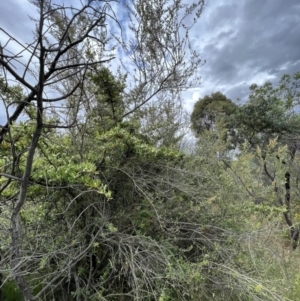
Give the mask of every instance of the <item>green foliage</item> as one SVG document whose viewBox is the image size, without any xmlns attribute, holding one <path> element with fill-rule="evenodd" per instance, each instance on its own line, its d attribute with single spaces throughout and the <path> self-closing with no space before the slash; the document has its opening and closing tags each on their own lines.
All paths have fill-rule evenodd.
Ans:
<svg viewBox="0 0 300 301">
<path fill-rule="evenodd" d="M 135 33 L 143 32 L 141 44 L 147 48 L 143 61 L 136 59 L 137 65 L 150 65 L 138 74 L 144 79 L 147 68 L 151 70 L 150 87 L 146 79 L 126 95 L 125 75 L 114 76 L 108 68 L 93 63 L 98 55 L 88 40 L 80 54 L 91 62 L 75 93 L 69 95 L 64 103 L 68 109 L 65 117 L 70 123 L 62 129 L 57 127 L 60 118 L 58 112 L 44 116 L 34 155 L 31 149 L 39 112 L 34 104 L 27 107 L 28 120 L 11 125 L 1 147 L 0 161 L 1 209 L 1 271 L 8 270 L 11 277 L 17 280 L 25 295 L 24 282 L 28 283 L 29 289 L 36 300 L 103 300 L 190 301 L 209 300 L 256 301 L 261 300 L 284 301 L 288 295 L 296 299 L 298 288 L 291 289 L 292 284 L 298 285 L 298 275 L 284 256 L 280 257 L 280 245 L 286 242 L 286 229 L 282 230 L 281 216 L 292 215 L 290 208 L 283 201 L 287 194 L 296 199 L 300 193 L 295 189 L 287 192 L 286 173 L 290 172 L 290 187 L 298 187 L 298 169 L 290 169 L 300 162 L 295 150 L 291 162 L 284 141 L 285 135 L 294 135 L 299 129 L 299 117 L 293 110 L 299 103 L 298 86 L 299 74 L 283 77 L 279 88 L 275 90 L 269 82 L 260 87 L 253 84 L 248 102 L 239 108 L 219 91 L 196 102 L 191 119 L 194 132 L 200 137 L 200 143 L 187 155 L 178 150 L 178 143 L 182 137 L 181 118 L 176 114 L 181 105 L 166 97 L 174 94 L 173 79 L 180 75 L 180 51 L 175 57 L 176 72 L 171 75 L 167 74 L 157 89 L 153 88 L 161 75 L 173 58 L 168 57 L 165 65 L 161 63 L 167 46 L 171 48 L 179 42 L 172 40 L 175 21 L 180 3 L 175 1 L 167 10 L 163 10 L 167 2 L 155 2 L 152 6 L 138 1 L 136 18 L 144 22 Z M 84 13 L 66 28 L 64 10 L 52 11 L 50 19 L 53 24 L 47 33 L 59 39 L 62 33 L 64 37 L 58 47 L 68 47 L 84 33 L 89 15 Z M 8 281 L 3 285 L 4 300 L 23 300 L 14 282 Z M 17 87 L 4 87 L 1 80 L 1 93 L 10 101 L 15 97 L 21 97 L 22 90 Z M 300 207 L 297 203 L 293 208 L 293 225 L 295 229 L 300 221 Z M 165 101 L 161 104 L 148 103 L 147 107 L 141 108 L 156 93 Z M 239 152 L 231 157 L 227 150 L 233 141 L 239 146 Z M 56 79 L 63 79 L 62 86 L 68 90 L 78 74 L 66 83 L 63 72 Z M 160 28 L 164 29 L 163 41 L 171 44 L 160 48 Z M 186 87 L 186 78 L 182 77 L 176 84 Z M 94 24 L 95 32 L 103 25 L 102 21 Z M 27 169 L 30 150 L 34 160 Z M 195 8 L 195 4 L 186 8 L 187 15 Z M 26 196 L 24 203 L 20 205 L 22 193 Z M 15 267 L 13 263 L 16 257 L 19 261 Z M 26 168 L 30 175 L 25 180 Z M 134 117 L 127 113 L 133 109 Z M 155 69 L 156 64 L 164 69 Z"/>
<path fill-rule="evenodd" d="M 0 161 L 1 177 L 0 197 L 3 223 L 0 229 L 1 244 L 1 271 L 8 271 L 10 277 L 16 280 L 25 300 L 157 300 L 164 294 L 180 300 L 197 298 L 193 287 L 204 281 L 197 262 L 202 262 L 202 248 L 209 246 L 214 251 L 213 235 L 202 235 L 201 212 L 193 185 L 183 180 L 194 176 L 182 171 L 187 159 L 176 147 L 181 135 L 177 135 L 180 125 L 174 109 L 169 115 L 168 105 L 162 109 L 166 113 L 150 134 L 143 131 L 143 123 L 131 116 L 146 104 L 163 97 L 176 95 L 199 80 L 190 80 L 200 64 L 199 55 L 189 47 L 188 38 L 189 25 L 185 24 L 184 19 L 195 20 L 200 17 L 204 1 L 187 4 L 180 1 L 134 1 L 130 4 L 92 1 L 66 6 L 58 2 L 33 0 L 29 2 L 37 7 L 36 26 L 30 49 L 17 41 L 9 32 L 3 52 L 7 53 L 12 41 L 16 41 L 28 61 L 24 70 L 14 67 L 19 55 L 9 54 L 10 59 L 1 64 L 7 77 L 1 86 L 1 96 L 8 101 L 21 100 L 10 114 L 10 122 L 1 129 L 0 139 L 3 143 Z M 121 57 L 118 63 L 127 74 L 127 62 L 121 61 L 126 55 L 130 62 L 129 85 L 125 88 L 126 76 L 120 73 L 115 77 L 105 64 L 120 53 Z M 107 22 L 108 18 L 120 25 L 118 14 L 113 12 L 113 8 L 128 15 L 129 24 L 124 23 L 132 32 L 129 36 L 117 33 Z M 15 78 L 22 88 L 6 87 L 10 78 Z M 23 122 L 17 121 L 24 112 L 26 116 Z M 192 225 L 187 221 L 193 212 Z M 194 233 L 198 237 L 193 247 Z M 153 134 L 157 128 L 160 135 Z M 188 271 L 193 271 L 189 278 Z"/>
<path fill-rule="evenodd" d="M 300 101 L 300 83 L 299 85 L 300 77 L 300 72 L 296 72 L 292 75 L 288 74 L 283 75 L 279 83 L 278 91 L 280 92 L 281 96 L 285 103 L 286 107 L 287 110 L 291 110 L 297 108 L 298 105 L 299 107 Z"/>
<path fill-rule="evenodd" d="M 199 99 L 195 104 L 191 117 L 192 129 L 197 136 L 198 136 L 205 131 L 214 130 L 217 121 L 223 118 L 225 120 L 225 124 L 229 116 L 235 113 L 237 106 L 233 102 L 220 92 L 216 92 L 211 94 L 210 96 L 206 95 L 203 99 Z"/>
<path fill-rule="evenodd" d="M 90 79 L 87 89 L 88 89 L 89 93 L 93 94 L 94 103 L 89 102 L 88 110 L 90 114 L 90 118 L 103 130 L 109 129 L 118 123 L 122 121 L 122 117 L 124 113 L 124 104 L 121 96 L 123 91 L 125 87 L 124 83 L 126 79 L 126 77 L 120 75 L 118 79 L 106 68 L 102 67 L 101 69 L 95 70 L 89 75 Z"/>
<path fill-rule="evenodd" d="M 298 104 L 297 99 L 299 92 L 295 91 L 297 84 L 299 73 L 296 73 L 292 76 L 284 75 L 281 80 L 279 87 L 274 88 L 270 82 L 267 82 L 260 87 L 254 83 L 250 88 L 249 101 L 240 107 L 233 119 L 236 125 L 238 142 L 246 141 L 254 148 L 259 144 L 262 148 L 268 143 L 269 139 L 273 139 L 278 136 L 279 140 L 286 144 L 291 136 L 299 134 L 300 124 L 300 118 L 294 109 Z"/>
<path fill-rule="evenodd" d="M 300 294 L 299 296 L 300 290 L 300 276 L 298 272 L 296 272 L 294 276 L 292 285 L 291 286 L 291 290 L 289 291 L 288 296 L 291 300 L 295 301 L 299 301 L 300 299 Z"/>
<path fill-rule="evenodd" d="M 23 99 L 24 95 L 22 89 L 20 85 L 8 86 L 3 77 L 0 77 L 0 92 L 1 98 L 4 102 L 6 106 L 9 105 L 13 104 L 15 105 L 20 101 Z"/>
<path fill-rule="evenodd" d="M 16 282 L 14 281 L 6 281 L 3 285 L 1 289 L 2 296 L 1 297 L 1 301 L 23 301 L 24 299 L 21 291 L 18 287 Z"/>
<path fill-rule="evenodd" d="M 180 147 L 188 126 L 188 116 L 183 106 L 183 100 L 176 95 L 164 95 L 154 102 L 152 102 L 144 106 L 135 113 L 133 119 L 139 123 L 139 131 L 151 140 L 152 143 L 158 147 L 163 146 L 176 149 Z"/>
<path fill-rule="evenodd" d="M 244 245 L 248 241 L 241 238 L 254 229 L 259 221 L 253 224 L 248 218 L 256 212 L 257 207 L 253 205 L 253 198 L 247 193 L 247 189 L 253 189 L 258 197 L 267 196 L 270 192 L 253 183 L 254 171 L 249 155 L 232 164 L 232 172 L 243 176 L 243 183 L 234 177 L 226 165 L 215 156 L 209 156 L 217 146 L 214 141 L 199 147 L 198 152 L 188 156 L 165 147 L 157 148 L 137 133 L 132 133 L 121 125 L 104 132 L 100 130 L 85 136 L 84 142 L 91 146 L 89 139 L 93 140 L 93 148 L 88 149 L 80 156 L 70 133 L 48 133 L 40 141 L 35 160 L 27 204 L 21 214 L 24 239 L 21 246 L 26 252 L 35 251 L 39 256 L 28 259 L 27 271 L 34 275 L 33 280 L 28 277 L 29 282 L 34 288 L 38 277 L 44 285 L 51 281 L 53 272 L 64 285 L 58 286 L 54 284 L 45 292 L 53 298 L 64 296 L 65 300 L 87 296 L 91 300 L 105 299 L 114 301 L 116 293 L 125 300 L 136 298 L 147 300 L 224 300 L 225 296 L 232 296 L 231 300 L 256 300 L 259 296 L 265 300 L 280 300 L 262 279 L 255 279 L 262 271 L 253 272 L 253 253 L 250 257 Z M 100 193 L 90 185 L 89 179 L 97 179 L 100 183 L 98 189 L 103 185 L 110 194 Z M 77 258 L 82 250 L 86 250 L 83 256 L 77 260 L 75 268 L 64 268 L 71 258 Z M 80 279 L 80 289 L 76 288 L 75 275 Z M 265 207 L 259 210 L 265 214 L 269 209 Z M 88 282 L 93 280 L 93 287 L 88 289 Z M 247 270 L 251 270 L 251 278 L 247 278 Z M 221 289 L 217 283 L 224 283 Z M 257 254 L 256 261 L 261 259 Z"/>
</svg>

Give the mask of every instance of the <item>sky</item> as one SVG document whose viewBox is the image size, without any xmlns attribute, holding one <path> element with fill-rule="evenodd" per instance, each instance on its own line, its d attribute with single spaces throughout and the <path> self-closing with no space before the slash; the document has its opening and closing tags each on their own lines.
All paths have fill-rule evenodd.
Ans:
<svg viewBox="0 0 300 301">
<path fill-rule="evenodd" d="M 276 85 L 283 74 L 287 73 L 291 74 L 300 70 L 300 0 L 208 0 L 202 15 L 190 32 L 190 39 L 194 49 L 200 52 L 202 59 L 207 62 L 198 70 L 201 80 L 201 85 L 184 93 L 185 102 L 187 110 L 191 112 L 194 104 L 199 99 L 218 90 L 233 100 L 241 99 L 242 102 L 247 100 L 249 86 L 253 83 L 262 84 L 267 80 L 271 81 Z M 33 7 L 25 0 L 10 0 L 8 1 L 0 1 L 0 27 L 11 33 L 16 37 L 24 41 L 30 41 L 32 36 L 33 24 L 27 16 L 34 14 Z M 6 117 L 0 105 L 0 125 L 4 124 Z M 0 43 L 4 43 L 3 35 L 0 31 Z"/>
<path fill-rule="evenodd" d="M 198 70 L 202 79 L 199 88 L 190 93 L 190 98 L 187 102 L 188 109 L 192 110 L 194 102 L 205 95 L 218 91 L 223 93 L 232 100 L 246 101 L 251 83 L 262 84 L 266 81 L 271 81 L 276 85 L 283 74 L 291 74 L 300 70 L 300 0 L 210 0 L 207 5 L 201 17 L 191 32 L 192 42 L 195 49 L 199 50 L 206 64 Z"/>
</svg>

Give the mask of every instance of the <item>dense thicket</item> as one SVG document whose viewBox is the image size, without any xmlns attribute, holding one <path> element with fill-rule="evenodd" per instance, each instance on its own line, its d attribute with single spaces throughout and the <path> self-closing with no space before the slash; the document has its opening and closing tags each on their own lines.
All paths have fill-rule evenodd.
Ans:
<svg viewBox="0 0 300 301">
<path fill-rule="evenodd" d="M 294 201 L 298 194 L 297 111 L 299 74 L 284 77 L 278 90 L 267 84 L 261 87 L 253 86 L 247 103 L 239 108 L 219 92 L 206 97 L 195 106 L 198 112 L 191 116 L 200 143 L 185 153 L 183 139 L 188 124 L 179 92 L 198 82 L 191 80 L 200 64 L 199 55 L 190 48 L 188 37 L 190 15 L 199 19 L 204 3 L 200 1 L 187 5 L 179 1 L 135 1 L 118 3 L 88 0 L 79 7 L 70 7 L 44 0 L 29 1 L 39 10 L 34 18 L 36 29 L 33 41 L 29 46 L 19 40 L 20 53 L 10 53 L 16 39 L 7 32 L 7 41 L 0 57 L 3 74 L 0 81 L 0 95 L 8 117 L 0 132 L 1 275 L 3 300 L 157 300 L 161 301 L 180 300 L 297 300 L 299 275 L 295 267 L 295 255 L 290 252 L 290 239 L 295 250 L 298 243 L 298 209 Z M 118 19 L 118 10 L 126 9 L 131 34 L 115 33 L 112 26 L 123 26 Z M 267 109 L 259 124 L 252 125 L 261 105 Z M 27 61 L 19 59 L 21 53 L 26 55 Z M 269 124 L 275 115 L 277 123 Z"/>
</svg>

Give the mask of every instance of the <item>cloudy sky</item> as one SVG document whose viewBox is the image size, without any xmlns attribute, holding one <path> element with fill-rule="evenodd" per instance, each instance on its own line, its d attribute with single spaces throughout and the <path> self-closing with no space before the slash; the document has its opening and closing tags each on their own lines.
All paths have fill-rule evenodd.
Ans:
<svg viewBox="0 0 300 301">
<path fill-rule="evenodd" d="M 238 98 L 242 100 L 247 99 L 249 85 L 253 83 L 261 84 L 268 80 L 277 83 L 282 74 L 300 71 L 300 0 L 209 0 L 205 11 L 193 30 L 192 35 L 194 47 L 199 50 L 207 63 L 199 70 L 202 78 L 202 83 L 198 90 L 193 92 L 188 105 L 191 110 L 194 101 L 203 96 L 219 90 L 234 101 Z"/>
<path fill-rule="evenodd" d="M 220 91 L 233 100 L 239 98 L 243 100 L 247 99 L 248 87 L 253 83 L 261 84 L 268 80 L 277 83 L 282 74 L 300 71 L 300 0 L 209 0 L 201 17 L 191 31 L 191 40 L 194 47 L 201 55 L 206 64 L 199 69 L 199 74 L 202 79 L 199 87 L 185 93 L 187 109 L 191 111 L 194 103 L 199 98 L 216 91 Z M 32 6 L 28 4 L 27 0 L 13 0 L 5 1 L 1 0 L 0 5 L 0 27 L 6 30 L 22 40 L 28 40 L 32 33 L 32 24 L 29 20 L 28 15 L 32 15 Z M 0 106 L 0 124 L 4 124 L 4 113 Z M 2 34 L 0 32 L 0 42 L 4 43 Z"/>
</svg>

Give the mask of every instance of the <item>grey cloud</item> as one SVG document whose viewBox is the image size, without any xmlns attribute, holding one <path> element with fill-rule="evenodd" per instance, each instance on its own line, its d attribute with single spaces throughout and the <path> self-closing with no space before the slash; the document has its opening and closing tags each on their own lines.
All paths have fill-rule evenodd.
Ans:
<svg viewBox="0 0 300 301">
<path fill-rule="evenodd" d="M 218 90 L 227 94 L 231 99 L 244 98 L 248 91 L 248 86 L 259 79 L 261 80 L 271 78 L 274 83 L 278 81 L 282 74 L 295 72 L 300 70 L 300 0 L 285 1 L 281 0 L 209 0 L 208 4 L 201 17 L 191 31 L 191 40 L 195 49 L 200 51 L 202 58 L 208 62 L 199 69 L 199 74 L 202 78 L 201 95 L 205 93 L 209 94 Z M 9 4 L 4 1 L 0 1 L 0 26 L 7 30 L 17 37 L 26 42 L 31 40 L 34 25 L 27 16 L 36 14 L 36 8 L 24 0 L 10 0 Z M 3 45 L 3 34 L 0 33 L 0 40 Z M 75 0 L 66 0 L 70 3 Z"/>
<path fill-rule="evenodd" d="M 225 92 L 226 96 L 232 100 L 235 101 L 239 99 L 241 103 L 245 102 L 247 100 L 249 93 L 249 85 L 245 82 L 238 85 L 234 86 L 233 86 Z"/>
<path fill-rule="evenodd" d="M 213 30 L 228 26 L 230 26 L 232 21 L 233 22 L 236 18 L 236 13 L 238 5 L 239 4 L 233 3 L 226 4 L 224 3 L 223 5 L 213 8 L 213 12 L 211 14 L 211 18 L 209 22 L 209 26 L 211 30 Z"/>
<path fill-rule="evenodd" d="M 197 25 L 202 34 L 202 39 L 195 42 L 201 50 L 202 55 L 207 59 L 207 63 L 200 71 L 204 90 L 216 90 L 225 89 L 231 98 L 245 97 L 245 86 L 249 85 L 259 76 L 273 77 L 275 83 L 283 73 L 292 73 L 300 70 L 300 55 L 299 51 L 300 45 L 300 2 L 296 0 L 285 2 L 281 0 L 250 0 L 246 1 L 234 0 L 229 2 L 214 0 L 203 14 L 207 13 L 202 24 L 200 19 Z"/>
</svg>

